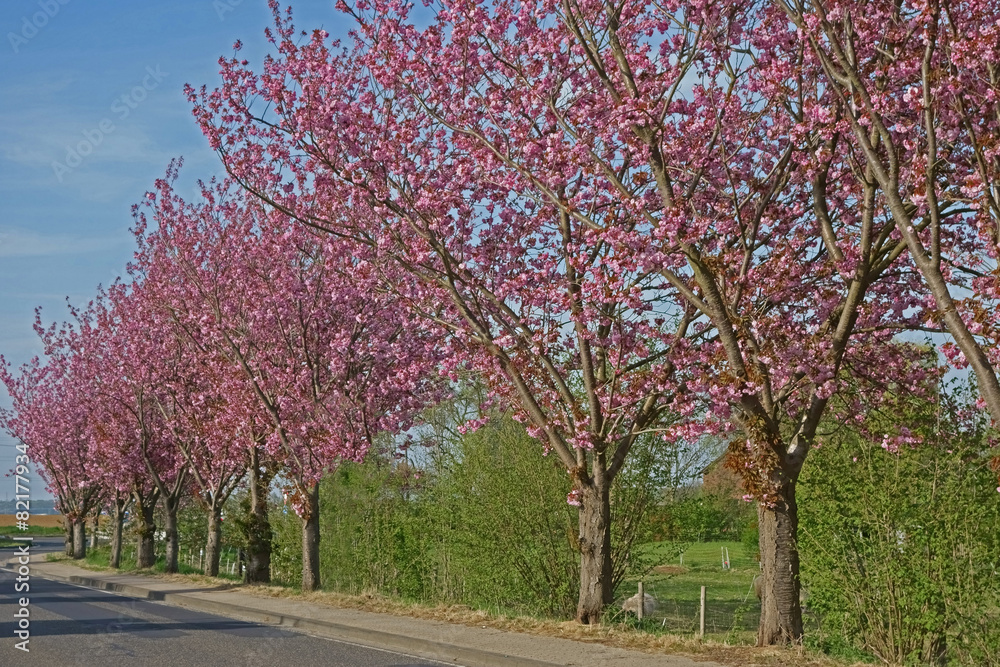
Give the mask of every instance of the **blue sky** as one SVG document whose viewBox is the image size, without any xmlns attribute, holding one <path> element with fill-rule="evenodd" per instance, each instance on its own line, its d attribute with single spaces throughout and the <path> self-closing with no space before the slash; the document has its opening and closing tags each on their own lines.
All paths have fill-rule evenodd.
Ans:
<svg viewBox="0 0 1000 667">
<path fill-rule="evenodd" d="M 258 65 L 269 47 L 262 33 L 272 20 L 265 0 L 186 0 L 157 3 L 116 0 L 5 0 L 0 6 L 0 205 L 0 352 L 16 367 L 42 351 L 32 328 L 35 307 L 42 306 L 45 321 L 66 319 L 65 299 L 79 305 L 92 298 L 99 284 L 108 284 L 123 272 L 132 252 L 130 205 L 138 201 L 174 157 L 184 156 L 183 183 L 222 172 L 216 156 L 210 151 L 194 121 L 182 92 L 184 83 L 216 85 L 219 56 L 230 55 L 237 38 L 245 44 L 242 55 Z M 321 27 L 340 37 L 348 27 L 330 0 L 303 0 L 293 3 L 297 27 L 309 30 Z M 6 434 L 0 436 L 0 472 L 12 467 L 15 445 Z M 0 477 L 0 499 L 14 495 L 13 480 Z M 32 496 L 46 498 L 41 481 L 33 476 Z M 0 403 L 10 404 L 5 392 L 0 391 Z"/>
</svg>

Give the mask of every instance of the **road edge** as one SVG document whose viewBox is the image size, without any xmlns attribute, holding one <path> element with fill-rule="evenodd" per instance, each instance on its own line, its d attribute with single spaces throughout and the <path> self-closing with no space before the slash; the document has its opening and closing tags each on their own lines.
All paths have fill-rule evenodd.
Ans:
<svg viewBox="0 0 1000 667">
<path fill-rule="evenodd" d="M 49 572 L 35 571 L 32 576 L 148 600 L 161 602 L 194 610 L 237 618 L 267 625 L 294 629 L 325 638 L 408 654 L 412 656 L 473 667 L 565 667 L 558 664 L 534 659 L 497 653 L 469 647 L 458 646 L 444 642 L 372 629 L 266 611 L 232 603 L 207 600 L 184 593 L 161 592 L 130 584 L 120 584 L 93 577 L 75 575 L 65 576 Z M 3 563 L 4 570 L 10 568 L 8 561 Z"/>
</svg>

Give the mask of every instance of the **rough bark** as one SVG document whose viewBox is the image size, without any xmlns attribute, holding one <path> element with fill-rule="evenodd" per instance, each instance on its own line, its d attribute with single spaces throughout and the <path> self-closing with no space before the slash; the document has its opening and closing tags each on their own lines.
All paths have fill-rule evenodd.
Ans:
<svg viewBox="0 0 1000 667">
<path fill-rule="evenodd" d="M 321 585 L 320 575 L 319 548 L 320 535 L 319 526 L 319 484 L 312 484 L 304 495 L 304 506 L 302 512 L 302 591 L 316 591 Z"/>
<path fill-rule="evenodd" d="M 583 624 L 600 624 L 604 607 L 613 601 L 612 580 L 610 486 L 603 474 L 596 474 L 594 480 L 581 490 L 579 518 L 580 570 L 580 588 L 576 621 Z"/>
<path fill-rule="evenodd" d="M 758 646 L 795 643 L 800 643 L 803 635 L 802 613 L 800 599 L 800 576 L 797 534 L 798 521 L 794 482 L 788 482 L 779 489 L 774 506 L 758 506 L 759 542 L 762 571 L 760 577 L 761 605 L 761 616 L 757 639 Z"/>
<path fill-rule="evenodd" d="M 98 545 L 98 534 L 100 522 L 100 510 L 94 516 L 90 536 L 90 549 L 96 549 Z"/>
<path fill-rule="evenodd" d="M 75 559 L 83 559 L 86 555 L 86 518 L 81 518 L 74 521 L 72 525 L 73 541 L 73 552 L 72 557 Z"/>
<path fill-rule="evenodd" d="M 64 515 L 64 527 L 66 534 L 64 548 L 64 552 L 67 557 L 73 557 L 75 552 L 74 549 L 73 528 L 73 524 L 69 517 Z"/>
<path fill-rule="evenodd" d="M 147 502 L 137 499 L 136 504 L 137 517 L 139 521 L 137 547 L 136 564 L 138 568 L 149 568 L 155 566 L 155 536 L 156 528 L 154 518 L 155 502 Z"/>
<path fill-rule="evenodd" d="M 221 508 L 214 507 L 209 509 L 208 516 L 207 537 L 205 551 L 205 569 L 204 574 L 215 577 L 219 575 L 220 566 L 221 544 Z"/>
<path fill-rule="evenodd" d="M 124 503 L 118 503 L 114 510 L 111 541 L 110 566 L 113 568 L 119 568 L 121 563 L 122 542 L 124 518 Z"/>
<path fill-rule="evenodd" d="M 168 497 L 165 498 L 165 530 L 166 551 L 165 573 L 174 573 L 178 572 L 179 566 L 179 538 L 177 526 L 177 517 L 180 501 L 180 495 L 174 498 Z"/>
<path fill-rule="evenodd" d="M 247 554 L 244 578 L 245 583 L 269 583 L 271 554 L 272 534 L 268 516 L 268 496 L 273 475 L 269 468 L 262 469 L 259 452 L 255 446 L 251 451 L 250 478 L 250 506 L 246 524 Z"/>
</svg>

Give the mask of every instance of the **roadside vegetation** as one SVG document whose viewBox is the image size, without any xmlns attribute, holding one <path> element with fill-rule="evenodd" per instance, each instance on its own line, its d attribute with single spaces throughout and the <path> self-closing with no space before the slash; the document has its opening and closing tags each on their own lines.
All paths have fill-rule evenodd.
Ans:
<svg viewBox="0 0 1000 667">
<path fill-rule="evenodd" d="M 0 378 L 11 397 L 0 424 L 16 440 L 18 470 L 34 461 L 67 520 L 67 556 L 104 563 L 86 537 L 103 513 L 109 567 L 236 578 L 259 584 L 553 623 L 564 621 L 655 637 L 706 635 L 726 643 L 807 648 L 841 659 L 900 665 L 996 665 L 1000 655 L 1000 488 L 996 425 L 1000 418 L 1000 156 L 998 3 L 848 2 L 533 2 L 529 0 L 447 0 L 411 14 L 408 2 L 345 0 L 332 10 L 355 28 L 341 45 L 324 30 L 305 31 L 272 1 L 271 52 L 262 70 L 233 50 L 212 85 L 185 87 L 186 101 L 229 178 L 199 173 L 198 188 L 187 188 L 176 159 L 133 209 L 134 258 L 125 274 L 59 323 L 37 311 L 35 328 L 45 353 L 16 368 L 0 356 Z M 641 622 L 624 611 L 641 585 L 651 600 Z M 974 382 L 974 390 L 947 383 L 954 374 Z"/>
<path fill-rule="evenodd" d="M 502 416 L 494 416 L 477 431 L 461 434 L 448 428 L 458 407 L 440 407 L 428 422 L 424 445 L 398 457 L 388 447 L 372 450 L 365 462 L 344 465 L 321 481 L 320 555 L 323 589 L 310 598 L 336 605 L 567 634 L 561 622 L 576 605 L 576 515 L 564 501 L 570 484 L 557 466 L 523 446 L 524 428 Z M 1000 496 L 986 486 L 990 472 L 980 461 L 978 444 L 987 434 L 981 423 L 949 423 L 947 414 L 928 414 L 927 404 L 915 400 L 904 406 L 914 427 L 933 425 L 947 442 L 946 451 L 912 447 L 894 453 L 852 431 L 836 429 L 813 454 L 822 464 L 807 470 L 799 490 L 811 508 L 802 514 L 804 615 L 809 630 L 806 655 L 833 660 L 829 663 L 996 665 L 1000 591 L 996 577 Z M 648 466 L 620 478 L 614 510 L 630 513 L 632 533 L 616 534 L 617 601 L 604 612 L 606 630 L 584 633 L 605 642 L 651 650 L 666 646 L 738 664 L 748 657 L 738 651 L 725 658 L 723 647 L 752 646 L 761 608 L 754 584 L 760 571 L 754 507 L 741 499 L 738 481 L 712 464 L 713 445 L 705 443 L 699 457 L 648 442 Z M 255 589 L 261 595 L 301 595 L 301 525 L 293 509 L 276 493 L 268 499 L 272 534 L 272 586 Z M 238 520 L 245 490 L 239 489 L 223 512 L 220 584 L 240 585 L 239 554 L 247 542 Z M 189 500 L 180 507 L 180 575 L 203 574 L 204 508 Z M 657 605 L 641 622 L 621 609 L 623 600 L 635 594 L 640 580 Z M 161 545 L 153 568 L 137 568 L 131 539 L 124 548 L 120 571 L 153 574 L 167 570 Z M 110 550 L 105 542 L 88 552 L 84 564 L 95 569 L 109 568 Z M 699 640 L 700 587 L 706 587 L 706 635 Z M 646 496 L 636 495 L 640 485 L 657 491 Z M 961 406 L 952 402 L 951 414 L 962 414 Z M 652 461 L 674 461 L 670 470 Z"/>
</svg>

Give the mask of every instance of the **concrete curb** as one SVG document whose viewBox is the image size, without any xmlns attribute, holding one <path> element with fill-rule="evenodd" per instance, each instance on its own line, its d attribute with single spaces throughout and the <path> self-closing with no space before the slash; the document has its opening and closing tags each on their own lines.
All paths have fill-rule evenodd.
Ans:
<svg viewBox="0 0 1000 667">
<path fill-rule="evenodd" d="M 203 599 L 190 594 L 162 592 L 128 584 L 120 584 L 92 577 L 76 576 L 64 576 L 48 572 L 36 571 L 34 576 L 122 594 L 127 596 L 161 602 L 203 612 L 235 617 L 264 624 L 297 629 L 326 638 L 395 651 L 419 657 L 477 667 L 562 667 L 556 663 L 545 662 L 529 658 L 513 656 L 416 637 L 332 622 L 266 611 L 231 603 Z"/>
</svg>

